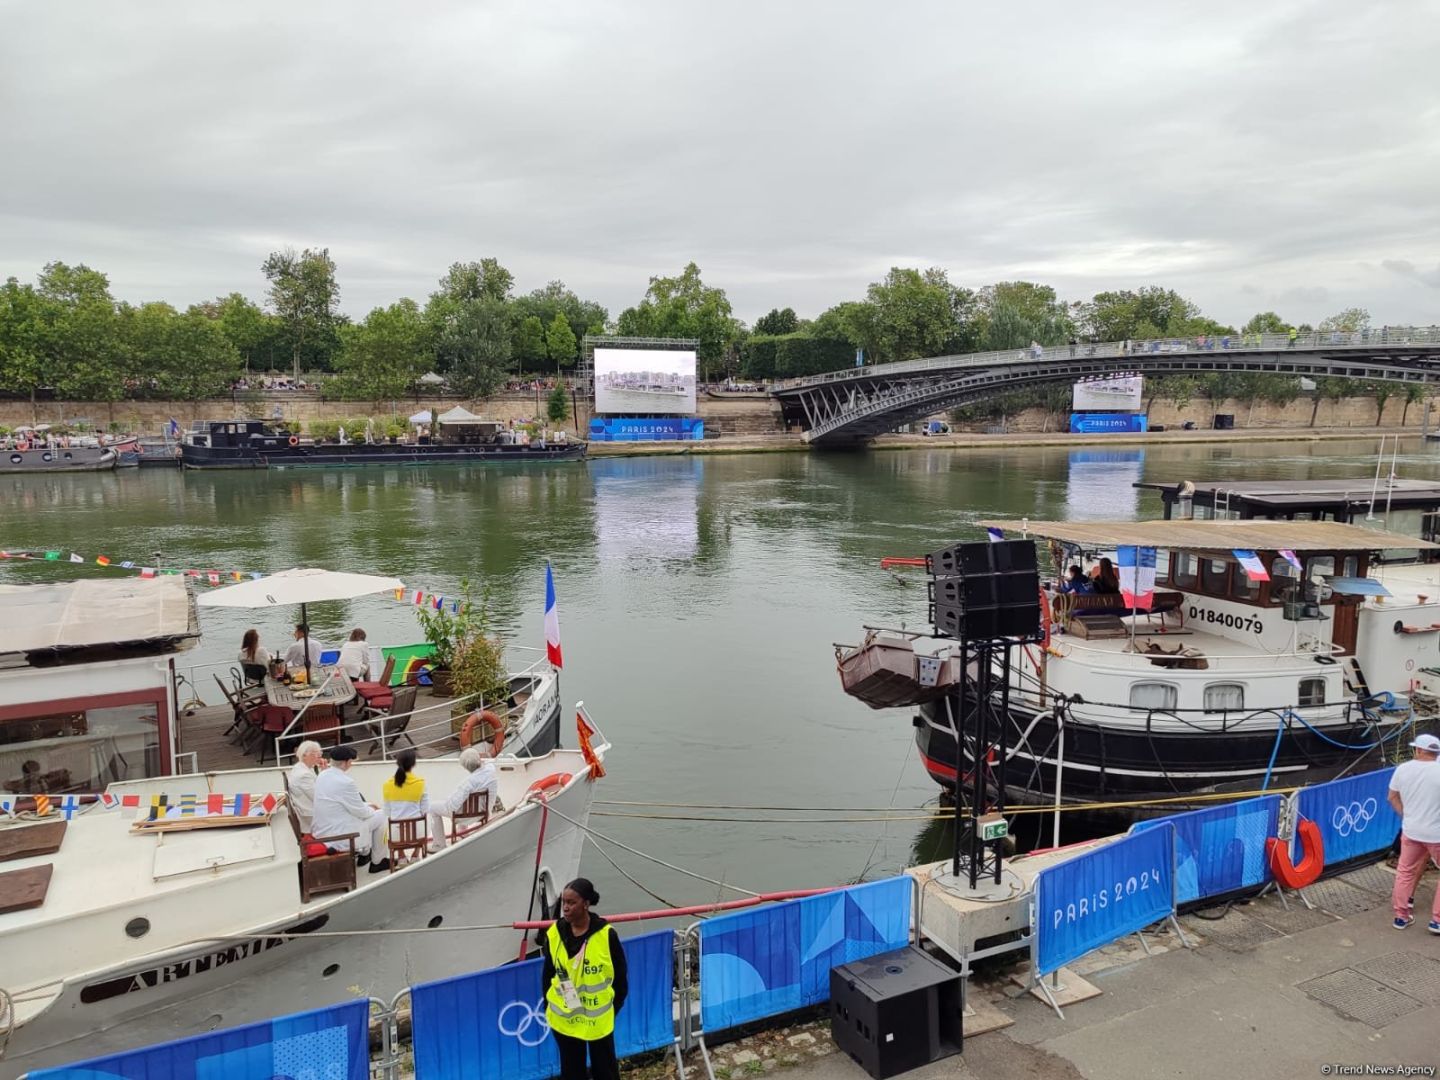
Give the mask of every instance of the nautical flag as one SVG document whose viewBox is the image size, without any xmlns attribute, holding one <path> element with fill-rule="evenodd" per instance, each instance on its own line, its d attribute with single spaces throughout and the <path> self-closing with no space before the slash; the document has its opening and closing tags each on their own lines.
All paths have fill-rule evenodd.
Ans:
<svg viewBox="0 0 1440 1080">
<path fill-rule="evenodd" d="M 165 817 L 168 806 L 168 796 L 163 795 L 152 795 L 150 798 L 150 803 L 148 815 L 148 819 L 153 821 Z"/>
<path fill-rule="evenodd" d="M 72 552 L 69 558 L 69 562 L 74 563 L 84 563 L 85 559 L 77 554 Z"/>
<path fill-rule="evenodd" d="M 1280 549 L 1278 553 L 1288 563 L 1297 570 L 1303 570 L 1302 564 L 1293 550 L 1284 549 Z"/>
<path fill-rule="evenodd" d="M 597 732 L 588 721 L 583 712 L 577 712 L 577 724 L 578 740 L 582 755 L 590 768 L 589 780 L 593 781 L 606 775 L 602 764 L 592 748 L 591 740 Z"/>
<path fill-rule="evenodd" d="M 417 607 L 423 603 L 423 591 L 417 590 L 413 597 L 413 602 Z"/>
<path fill-rule="evenodd" d="M 438 611 L 443 609 L 443 597 L 436 595 L 431 597 L 434 609 Z"/>
<path fill-rule="evenodd" d="M 1152 547 L 1121 546 L 1117 550 L 1117 570 L 1122 597 L 1126 605 L 1134 609 L 1147 611 L 1151 609 L 1154 597 L 1156 570 L 1156 549 Z"/>
<path fill-rule="evenodd" d="M 0 813 L 13 817 L 14 813 L 15 798 L 12 796 L 0 795 Z"/>
<path fill-rule="evenodd" d="M 233 796 L 231 802 L 233 815 L 242 817 L 249 816 L 251 795 L 247 794 L 238 794 Z"/>
<path fill-rule="evenodd" d="M 273 793 L 266 793 L 261 801 L 261 805 L 266 813 L 273 813 L 278 803 L 278 801 Z"/>
<path fill-rule="evenodd" d="M 394 594 L 396 602 L 403 600 L 404 590 L 403 586 L 402 587 L 398 587 L 394 590 Z"/>
<path fill-rule="evenodd" d="M 232 580 L 238 582 L 242 580 L 244 576 L 242 572 L 238 571 L 232 571 Z"/>
<path fill-rule="evenodd" d="M 210 572 L 207 576 L 209 583 L 213 586 L 218 586 L 220 582 L 220 574 L 217 572 Z"/>
<path fill-rule="evenodd" d="M 38 794 L 34 796 L 35 806 L 35 813 L 37 817 L 42 817 L 48 815 L 50 811 L 50 801 L 49 797 L 43 794 Z"/>
<path fill-rule="evenodd" d="M 544 615 L 544 630 L 548 660 L 557 670 L 563 668 L 558 611 L 551 567 L 547 561 L 546 574 L 546 591 Z"/>
<path fill-rule="evenodd" d="M 115 809 L 121 805 L 121 801 L 119 797 L 107 792 L 99 794 L 99 801 L 103 808 L 107 810 L 111 810 Z"/>
<path fill-rule="evenodd" d="M 260 580 L 264 575 L 260 572 L 251 572 L 250 576 L 252 580 Z"/>
<path fill-rule="evenodd" d="M 67 821 L 72 819 L 74 815 L 80 807 L 80 799 L 78 795 L 69 794 L 62 797 L 60 803 L 60 808 L 63 815 Z"/>
<path fill-rule="evenodd" d="M 1245 570 L 1248 579 L 1255 582 L 1271 580 L 1264 566 L 1263 562 L 1254 550 L 1234 549 L 1232 553 L 1240 564 Z"/>
<path fill-rule="evenodd" d="M 178 805 L 178 811 L 181 816 L 192 816 L 196 814 L 198 803 L 198 796 L 193 793 L 184 793 L 179 796 Z"/>
<path fill-rule="evenodd" d="M 131 561 L 123 561 L 120 566 L 125 569 L 135 569 L 135 564 Z"/>
<path fill-rule="evenodd" d="M 58 561 L 62 552 L 56 551 L 47 551 L 43 554 L 46 561 Z"/>
<path fill-rule="evenodd" d="M 993 543 L 1004 541 L 1004 534 L 1001 529 L 992 527 L 987 527 L 986 531 L 989 542 Z"/>
<path fill-rule="evenodd" d="M 140 805 L 140 796 L 137 794 L 127 794 L 121 796 L 121 805 L 125 808 L 138 808 Z"/>
<path fill-rule="evenodd" d="M 157 576 L 156 568 L 152 567 L 140 567 L 140 576 L 143 578 L 153 578 Z"/>
<path fill-rule="evenodd" d="M 211 815 L 218 815 L 222 814 L 224 810 L 225 796 L 221 794 L 211 793 L 207 798 L 207 813 Z"/>
<path fill-rule="evenodd" d="M 109 566 L 111 561 L 107 556 L 101 555 L 95 559 L 96 564 L 102 566 Z"/>
</svg>

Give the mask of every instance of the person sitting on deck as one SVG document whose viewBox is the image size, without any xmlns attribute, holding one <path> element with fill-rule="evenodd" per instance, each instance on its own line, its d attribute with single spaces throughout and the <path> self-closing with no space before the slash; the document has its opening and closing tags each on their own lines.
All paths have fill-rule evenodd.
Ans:
<svg viewBox="0 0 1440 1080">
<path fill-rule="evenodd" d="M 393 778 L 385 781 L 382 790 L 382 798 L 387 816 L 393 820 L 425 816 L 429 811 L 430 807 L 424 779 L 414 775 L 417 758 L 416 750 L 408 748 L 399 753 L 395 759 L 397 767 Z"/>
<path fill-rule="evenodd" d="M 366 639 L 366 632 L 361 628 L 356 628 L 352 632 L 348 641 L 341 647 L 338 663 L 339 668 L 352 680 L 361 680 L 367 678 L 369 668 L 368 645 Z"/>
<path fill-rule="evenodd" d="M 1071 565 L 1066 577 L 1059 586 L 1059 592 L 1063 594 L 1090 594 L 1092 590 L 1091 583 L 1085 576 L 1082 569 L 1079 565 Z"/>
<path fill-rule="evenodd" d="M 296 762 L 288 774 L 289 801 L 300 822 L 302 832 L 309 833 L 313 822 L 317 773 L 323 760 L 322 750 L 318 742 L 308 740 L 301 743 L 296 750 Z"/>
<path fill-rule="evenodd" d="M 1102 557 L 1094 573 L 1093 592 L 1100 595 L 1117 595 L 1121 592 L 1118 575 L 1111 560 L 1107 557 Z"/>
<path fill-rule="evenodd" d="M 294 632 L 295 641 L 287 650 L 284 657 L 288 668 L 293 669 L 305 667 L 307 662 L 306 657 L 308 652 L 308 661 L 310 665 L 318 665 L 319 657 L 326 648 L 309 636 L 309 627 L 304 623 L 296 625 Z"/>
<path fill-rule="evenodd" d="M 383 850 L 387 818 L 385 812 L 376 805 L 365 801 L 355 782 L 348 774 L 358 753 L 352 746 L 341 745 L 326 751 L 332 766 L 323 770 L 316 780 L 314 812 L 311 834 L 318 837 L 339 836 L 358 832 L 356 847 L 358 853 L 357 864 L 363 866 L 369 864 L 371 873 L 389 871 L 389 859 L 383 857 L 377 862 L 372 862 L 372 854 Z M 332 850 L 342 850 L 342 844 L 327 845 Z"/>
<path fill-rule="evenodd" d="M 255 665 L 268 668 L 271 658 L 269 651 L 260 645 L 258 630 L 252 627 L 243 635 L 241 648 L 238 655 L 238 660 L 243 665 Z"/>
<path fill-rule="evenodd" d="M 431 841 L 429 851 L 436 852 L 446 847 L 445 815 L 452 815 L 461 810 L 471 795 L 480 792 L 488 792 L 491 800 L 490 809 L 493 814 L 501 810 L 498 800 L 498 777 L 489 759 L 487 743 L 465 748 L 459 756 L 459 764 L 469 773 L 444 801 L 429 811 Z"/>
</svg>

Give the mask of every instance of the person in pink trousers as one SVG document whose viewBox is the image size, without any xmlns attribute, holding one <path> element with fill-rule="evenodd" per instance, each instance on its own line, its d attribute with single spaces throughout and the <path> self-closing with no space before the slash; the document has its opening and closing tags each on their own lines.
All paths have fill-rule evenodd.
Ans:
<svg viewBox="0 0 1440 1080">
<path fill-rule="evenodd" d="M 1413 921 L 1413 904 L 1416 884 L 1430 860 L 1440 861 L 1440 763 L 1440 738 L 1430 734 L 1422 734 L 1409 744 L 1415 750 L 1413 759 L 1396 767 L 1389 786 L 1388 800 L 1402 820 L 1401 846 L 1392 901 L 1395 915 L 1393 925 L 1396 930 L 1406 929 Z M 1428 929 L 1433 934 L 1440 935 L 1440 888 L 1437 888 Z"/>
</svg>

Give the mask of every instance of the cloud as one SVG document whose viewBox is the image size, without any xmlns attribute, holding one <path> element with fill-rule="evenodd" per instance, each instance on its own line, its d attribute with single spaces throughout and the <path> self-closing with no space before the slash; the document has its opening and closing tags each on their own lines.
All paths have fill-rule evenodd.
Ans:
<svg viewBox="0 0 1440 1080">
<path fill-rule="evenodd" d="M 1440 170 L 1440 89 L 1429 74 L 1440 31 L 1413 3 L 1342 9 L 1313 0 L 1152 5 L 1141 19 L 1119 2 L 1001 6 L 745 0 L 710 8 L 643 0 L 440 2 L 402 9 L 374 2 L 263 0 L 220 8 L 172 0 L 127 6 L 77 1 L 10 6 L 0 48 L 0 97 L 7 109 L 6 151 L 0 159 L 0 274 L 31 278 L 47 260 L 85 261 L 108 272 L 118 296 L 186 303 L 235 289 L 261 295 L 260 262 L 276 246 L 328 246 L 338 264 L 344 309 L 356 315 L 403 294 L 424 298 L 450 261 L 496 255 L 528 290 L 557 277 L 616 312 L 640 298 L 651 275 L 674 273 L 693 258 L 747 320 L 786 304 L 808 315 L 860 294 L 892 265 L 944 266 L 961 285 L 1034 276 L 1071 298 L 1154 282 L 1181 290 L 1214 316 L 1239 325 L 1261 305 L 1295 321 L 1319 321 L 1335 306 L 1367 306 L 1379 322 L 1435 321 L 1399 264 L 1429 266 L 1440 247 L 1440 211 L 1430 179 Z"/>
<path fill-rule="evenodd" d="M 1381 264 L 1385 269 L 1404 277 L 1412 279 L 1433 288 L 1440 288 L 1440 264 L 1432 271 L 1425 271 L 1418 269 L 1411 261 L 1400 259 L 1385 259 Z"/>
</svg>

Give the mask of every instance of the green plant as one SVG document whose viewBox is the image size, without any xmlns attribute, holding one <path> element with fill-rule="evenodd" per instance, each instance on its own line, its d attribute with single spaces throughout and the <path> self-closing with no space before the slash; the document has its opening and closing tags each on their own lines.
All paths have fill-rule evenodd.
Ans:
<svg viewBox="0 0 1440 1080">
<path fill-rule="evenodd" d="M 496 636 L 481 632 L 456 643 L 452 651 L 449 672 L 451 691 L 457 698 L 467 699 L 462 708 L 468 710 L 503 700 L 508 694 L 509 677 L 504 662 L 503 645 Z"/>
<path fill-rule="evenodd" d="M 451 669 L 458 647 L 478 636 L 485 636 L 488 630 L 488 594 L 482 598 L 482 603 L 477 608 L 472 599 L 472 591 L 468 578 L 460 581 L 460 596 L 438 608 L 424 605 L 416 609 L 416 616 L 426 640 L 434 647 L 433 659 L 436 667 L 447 670 Z"/>
<path fill-rule="evenodd" d="M 406 420 L 399 417 L 393 416 L 383 421 L 379 430 L 387 437 L 399 438 L 408 434 L 409 426 Z"/>
<path fill-rule="evenodd" d="M 563 424 L 570 416 L 570 404 L 567 396 L 565 383 L 558 382 L 548 396 L 547 405 L 547 416 L 552 423 Z"/>
</svg>

